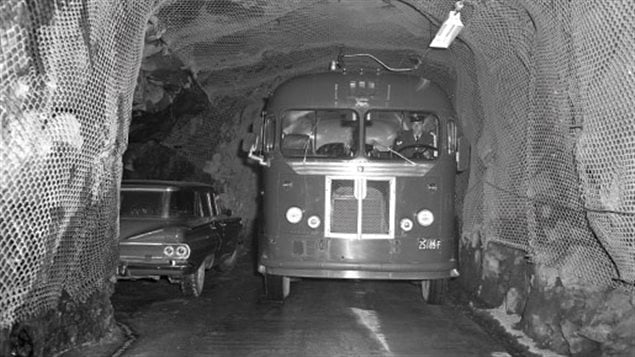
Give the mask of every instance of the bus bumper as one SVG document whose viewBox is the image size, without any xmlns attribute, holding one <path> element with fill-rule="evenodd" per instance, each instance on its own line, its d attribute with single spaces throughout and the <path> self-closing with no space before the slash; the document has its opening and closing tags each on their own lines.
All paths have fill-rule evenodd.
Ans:
<svg viewBox="0 0 635 357">
<path fill-rule="evenodd" d="M 262 274 L 266 274 L 296 277 L 319 278 L 352 279 L 412 280 L 441 279 L 455 277 L 459 276 L 455 260 L 442 263 L 402 264 L 359 264 L 328 262 L 287 262 L 274 265 L 269 265 L 259 264 L 258 271 Z"/>
</svg>

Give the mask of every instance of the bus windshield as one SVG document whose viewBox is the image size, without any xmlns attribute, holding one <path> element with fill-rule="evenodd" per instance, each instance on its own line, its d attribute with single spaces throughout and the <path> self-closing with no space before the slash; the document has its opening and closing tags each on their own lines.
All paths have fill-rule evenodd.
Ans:
<svg viewBox="0 0 635 357">
<path fill-rule="evenodd" d="M 384 111 L 375 110 L 367 112 L 365 123 L 365 155 L 371 159 L 388 160 L 406 160 L 422 161 L 434 160 L 438 157 L 439 137 L 439 121 L 437 116 L 433 113 L 418 111 Z"/>
<path fill-rule="evenodd" d="M 284 112 L 282 119 L 281 152 L 285 157 L 296 158 L 337 158 L 346 159 L 353 158 L 359 151 L 356 144 L 359 137 L 359 122 L 355 111 L 342 109 L 334 109 L 332 110 L 291 110 Z"/>
</svg>

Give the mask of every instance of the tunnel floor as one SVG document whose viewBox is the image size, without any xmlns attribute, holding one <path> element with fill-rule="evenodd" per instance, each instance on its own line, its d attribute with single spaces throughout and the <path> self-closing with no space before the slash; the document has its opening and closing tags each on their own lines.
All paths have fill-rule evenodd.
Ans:
<svg viewBox="0 0 635 357">
<path fill-rule="evenodd" d="M 109 353 L 105 344 L 67 352 L 61 356 L 100 355 L 139 357 L 146 356 L 496 356 L 527 356 L 505 341 L 505 337 L 470 318 L 466 308 L 453 303 L 442 306 L 426 305 L 420 296 L 418 286 L 408 282 L 304 279 L 292 283 L 291 294 L 284 304 L 267 301 L 262 297 L 262 279 L 255 271 L 250 254 L 244 253 L 237 267 L 229 272 L 208 272 L 203 293 L 199 298 L 187 298 L 182 295 L 178 286 L 163 279 L 159 281 L 145 280 L 118 282 L 112 299 L 116 319 L 127 333 L 113 350 L 116 338 L 112 340 Z"/>
</svg>

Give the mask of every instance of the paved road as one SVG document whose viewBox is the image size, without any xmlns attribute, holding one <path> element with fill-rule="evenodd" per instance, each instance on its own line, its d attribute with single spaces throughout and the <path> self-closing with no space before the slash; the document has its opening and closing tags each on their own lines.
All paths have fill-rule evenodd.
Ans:
<svg viewBox="0 0 635 357">
<path fill-rule="evenodd" d="M 164 281 L 118 282 L 113 300 L 117 320 L 129 326 L 136 335 L 136 340 L 122 353 L 123 357 L 162 356 L 500 356 L 509 356 L 502 347 L 456 308 L 449 306 L 427 306 L 420 297 L 418 287 L 408 282 L 331 280 L 304 280 L 293 282 L 291 295 L 283 305 L 262 300 L 261 278 L 256 274 L 248 256 L 244 256 L 241 262 L 232 272 L 207 274 L 205 290 L 200 298 L 183 298 L 177 286 Z"/>
</svg>

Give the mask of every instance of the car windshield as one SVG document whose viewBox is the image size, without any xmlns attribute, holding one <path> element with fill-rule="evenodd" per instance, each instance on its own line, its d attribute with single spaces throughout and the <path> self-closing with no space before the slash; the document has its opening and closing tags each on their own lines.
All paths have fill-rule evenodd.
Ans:
<svg viewBox="0 0 635 357">
<path fill-rule="evenodd" d="M 163 203 L 164 191 L 146 191 L 126 190 L 122 190 L 121 195 L 121 204 L 120 215 L 123 217 L 159 217 L 163 215 Z"/>
<path fill-rule="evenodd" d="M 435 114 L 421 111 L 382 111 L 376 110 L 367 112 L 365 123 L 365 155 L 371 159 L 388 160 L 425 161 L 434 160 L 438 157 L 439 137 L 439 119 Z"/>
<path fill-rule="evenodd" d="M 300 158 L 337 158 L 346 159 L 354 157 L 358 151 L 356 143 L 359 136 L 359 121 L 355 112 L 351 110 L 333 109 L 331 110 L 289 110 L 284 113 L 282 118 L 281 149 L 282 153 L 285 157 Z"/>
</svg>

